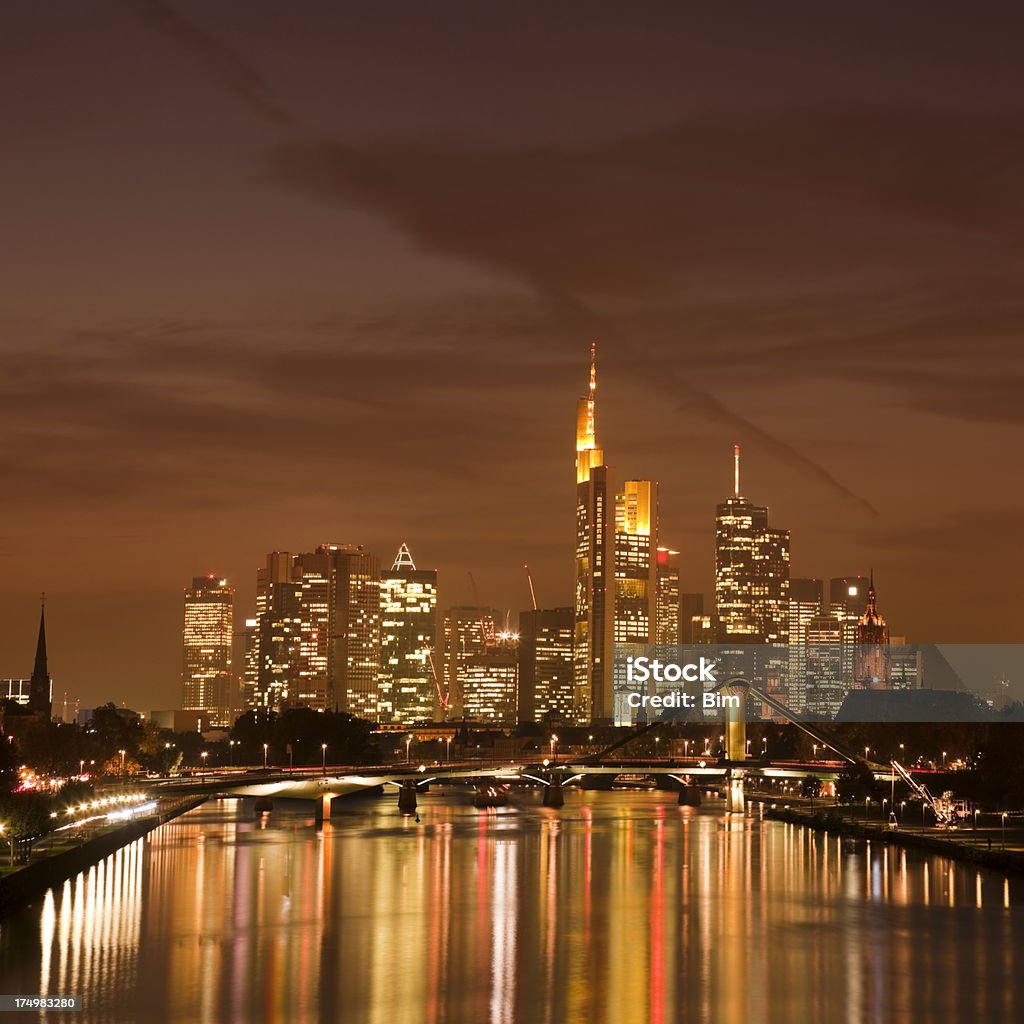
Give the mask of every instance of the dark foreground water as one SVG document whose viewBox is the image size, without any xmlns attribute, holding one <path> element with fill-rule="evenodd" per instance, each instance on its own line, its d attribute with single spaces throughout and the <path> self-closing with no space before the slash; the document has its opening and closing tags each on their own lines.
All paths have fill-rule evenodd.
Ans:
<svg viewBox="0 0 1024 1024">
<path fill-rule="evenodd" d="M 48 895 L 45 902 L 0 925 L 0 993 L 81 993 L 87 1007 L 76 1021 L 338 1021 L 383 1024 L 705 1021 L 714 1024 L 758 1022 L 1015 1021 L 1024 1020 L 1024 882 L 938 858 L 871 845 L 844 852 L 840 841 L 785 824 L 726 814 L 717 805 L 682 810 L 667 793 L 572 794 L 562 812 L 544 810 L 527 794 L 522 805 L 485 812 L 435 792 L 420 801 L 421 823 L 399 817 L 392 799 L 368 803 L 317 831 L 310 816 L 282 811 L 254 820 L 251 803 L 212 802 L 172 822 Z"/>
</svg>

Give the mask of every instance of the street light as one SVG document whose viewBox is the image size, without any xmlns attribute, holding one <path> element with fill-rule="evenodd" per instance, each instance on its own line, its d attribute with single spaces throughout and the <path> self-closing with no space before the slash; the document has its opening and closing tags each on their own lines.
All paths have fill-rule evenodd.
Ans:
<svg viewBox="0 0 1024 1024">
<path fill-rule="evenodd" d="M 268 742 L 263 744 L 264 762 L 263 766 L 265 770 L 268 765 L 268 750 L 269 746 Z"/>
<path fill-rule="evenodd" d="M 450 761 L 450 749 L 453 737 L 454 736 L 449 735 L 445 740 L 446 744 L 446 761 Z"/>
<path fill-rule="evenodd" d="M 120 769 L 122 776 L 125 771 L 125 762 L 126 752 L 123 748 L 119 750 L 120 758 Z"/>
<path fill-rule="evenodd" d="M 550 736 L 549 746 L 550 748 L 550 757 L 552 761 L 556 761 L 556 749 L 558 741 L 558 737 L 555 733 Z"/>
<path fill-rule="evenodd" d="M 84 763 L 85 763 L 84 759 L 80 759 L 80 776 L 84 775 Z"/>
<path fill-rule="evenodd" d="M 406 738 L 406 745 L 407 749 L 406 754 L 406 762 L 411 764 L 411 743 L 413 738 L 410 733 Z"/>
<path fill-rule="evenodd" d="M 946 763 L 947 753 L 946 751 L 942 751 L 942 764 L 944 769 L 946 767 Z"/>
<path fill-rule="evenodd" d="M 870 746 L 865 746 L 864 751 L 864 755 L 866 761 L 870 750 Z"/>
<path fill-rule="evenodd" d="M 1006 844 L 1005 837 L 1005 826 L 1007 815 L 1005 811 L 1001 813 L 1002 841 L 1002 847 L 1004 851 Z"/>
<path fill-rule="evenodd" d="M 322 764 L 323 774 L 326 774 L 326 754 L 327 746 L 326 742 L 321 744 L 322 756 Z"/>
<path fill-rule="evenodd" d="M 233 768 L 233 749 L 236 744 L 236 741 L 230 739 L 229 744 L 229 766 Z"/>
<path fill-rule="evenodd" d="M 204 770 L 204 772 L 207 764 L 208 752 L 203 750 L 200 755 L 201 756 Z"/>
</svg>

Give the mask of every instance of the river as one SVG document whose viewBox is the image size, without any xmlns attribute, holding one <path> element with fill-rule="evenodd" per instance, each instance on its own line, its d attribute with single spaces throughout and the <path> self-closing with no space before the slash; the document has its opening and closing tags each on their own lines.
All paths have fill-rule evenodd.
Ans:
<svg viewBox="0 0 1024 1024">
<path fill-rule="evenodd" d="M 213 801 L 163 826 L 0 924 L 0 993 L 82 994 L 85 1009 L 68 1020 L 163 1022 L 343 1021 L 364 1024 L 561 1024 L 565 1022 L 765 1024 L 803 1022 L 1013 1021 L 1024 1019 L 1024 879 L 877 844 L 845 850 L 840 839 L 760 817 L 756 804 L 745 816 L 725 814 L 720 803 L 680 809 L 671 794 L 640 792 L 570 794 L 559 812 L 540 807 L 535 793 L 501 810 L 476 811 L 460 794 L 421 796 L 419 822 L 399 816 L 393 798 L 360 802 L 319 829 L 298 807 L 255 818 L 251 802 Z"/>
</svg>

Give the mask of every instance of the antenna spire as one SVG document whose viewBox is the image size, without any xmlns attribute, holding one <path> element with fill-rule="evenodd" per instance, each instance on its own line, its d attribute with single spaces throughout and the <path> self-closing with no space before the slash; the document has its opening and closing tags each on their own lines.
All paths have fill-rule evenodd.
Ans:
<svg viewBox="0 0 1024 1024">
<path fill-rule="evenodd" d="M 734 497 L 740 498 L 740 444 L 734 444 Z"/>
<path fill-rule="evenodd" d="M 415 571 L 415 564 L 413 560 L 409 549 L 406 543 L 402 542 L 399 550 L 392 567 L 392 571 L 401 570 L 408 570 Z"/>
</svg>

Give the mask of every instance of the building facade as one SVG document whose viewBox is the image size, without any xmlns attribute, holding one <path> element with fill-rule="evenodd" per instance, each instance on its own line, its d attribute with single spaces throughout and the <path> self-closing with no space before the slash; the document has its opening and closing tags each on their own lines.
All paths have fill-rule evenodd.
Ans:
<svg viewBox="0 0 1024 1024">
<path fill-rule="evenodd" d="M 433 653 L 437 636 L 437 571 L 417 569 L 407 545 L 403 543 L 390 570 L 382 572 L 380 595 L 381 617 L 381 642 L 379 704 L 380 721 L 413 724 L 432 720 L 438 707 L 438 692 L 434 672 Z"/>
<path fill-rule="evenodd" d="M 574 611 L 574 722 L 610 722 L 612 715 L 612 662 L 614 635 L 615 507 L 611 475 L 596 437 L 596 344 L 591 347 L 591 362 L 588 392 L 577 401 L 576 434 L 576 562 Z"/>
<path fill-rule="evenodd" d="M 574 609 L 570 607 L 549 609 L 536 609 L 519 613 L 519 643 L 518 718 L 519 722 L 558 723 L 573 721 L 573 655 Z"/>
<path fill-rule="evenodd" d="M 824 581 L 816 578 L 792 578 L 790 582 L 789 609 L 789 667 L 786 697 L 789 706 L 796 711 L 804 711 L 807 699 L 807 646 L 810 635 L 811 622 L 825 614 L 824 603 Z"/>
<path fill-rule="evenodd" d="M 776 644 L 789 642 L 789 531 L 769 527 L 768 507 L 751 504 L 740 493 L 740 453 L 737 444 L 734 448 L 734 494 L 716 507 L 715 588 L 716 616 L 720 633 L 719 642 L 740 641 L 753 644 Z"/>
<path fill-rule="evenodd" d="M 324 544 L 307 553 L 274 552 L 268 555 L 266 566 L 258 571 L 255 658 L 257 665 L 256 706 L 275 710 L 286 706 L 308 706 L 317 710 L 336 709 L 376 721 L 377 715 L 380 642 L 380 568 L 378 559 L 360 545 Z"/>
<path fill-rule="evenodd" d="M 481 654 L 496 641 L 496 625 L 498 614 L 495 609 L 476 606 L 455 606 L 445 610 L 440 638 L 442 685 L 442 710 L 444 719 L 453 720 L 464 717 L 465 668 L 469 658 Z"/>
<path fill-rule="evenodd" d="M 461 682 L 463 694 L 463 717 L 470 721 L 501 726 L 515 726 L 518 715 L 518 672 L 519 662 L 518 639 L 503 633 L 501 638 L 490 644 L 483 651 L 466 656 L 461 668 Z"/>
<path fill-rule="evenodd" d="M 659 546 L 656 553 L 657 573 L 657 597 L 655 642 L 660 645 L 676 645 L 682 642 L 680 627 L 680 573 L 677 559 L 679 552 L 666 547 Z"/>
<path fill-rule="evenodd" d="M 234 706 L 233 647 L 234 640 L 233 613 L 234 590 L 225 579 L 210 575 L 193 578 L 192 586 L 184 593 L 183 634 L 182 710 L 208 712 L 212 726 L 223 728 L 232 724 Z"/>
</svg>

